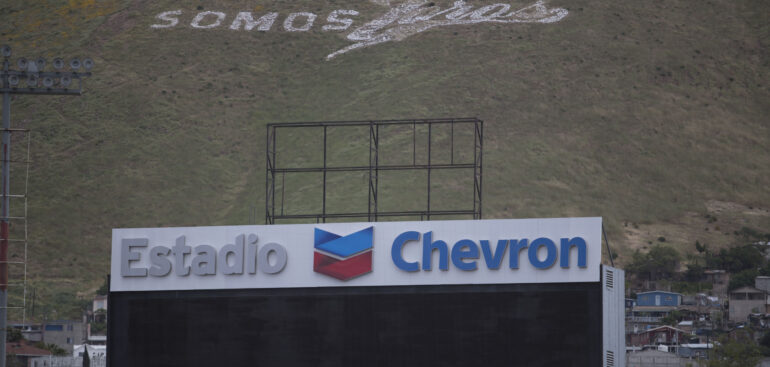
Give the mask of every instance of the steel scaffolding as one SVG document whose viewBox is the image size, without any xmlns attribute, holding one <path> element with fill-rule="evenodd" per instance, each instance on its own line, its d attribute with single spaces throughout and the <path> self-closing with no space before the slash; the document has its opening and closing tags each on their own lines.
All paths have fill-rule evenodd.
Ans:
<svg viewBox="0 0 770 367">
<path fill-rule="evenodd" d="M 325 222 L 329 219 L 358 218 L 368 221 L 376 221 L 384 217 L 418 217 L 422 220 L 429 220 L 433 217 L 442 216 L 469 216 L 474 219 L 482 219 L 483 121 L 476 118 L 448 118 L 440 119 L 366 121 L 305 122 L 295 123 L 272 123 L 267 125 L 266 143 L 265 224 L 273 224 L 282 220 L 293 220 L 312 219 L 318 222 Z M 400 171 L 425 172 L 427 176 L 427 184 L 424 188 L 426 198 L 424 210 L 398 210 L 384 211 L 377 206 L 380 202 L 379 187 L 381 173 L 388 171 Z M 367 212 L 329 212 L 327 207 L 328 175 L 332 172 L 363 172 L 367 177 L 368 195 Z M 473 176 L 473 194 L 468 207 L 439 210 L 431 207 L 431 173 L 446 170 L 464 170 Z M 279 131 L 301 128 L 318 130 L 317 139 L 322 141 L 321 164 L 313 164 L 297 166 L 286 166 L 278 163 L 277 148 Z M 329 165 L 329 129 L 343 129 L 352 127 L 364 128 L 368 127 L 368 165 Z M 286 176 L 301 173 L 321 173 L 321 210 L 298 213 L 284 214 L 284 205 Z M 383 164 L 383 153 L 381 149 L 384 128 L 392 126 L 411 126 L 412 162 L 404 164 Z M 457 149 L 464 150 L 473 149 L 472 159 L 456 159 L 456 129 L 472 129 L 473 147 L 462 146 Z M 433 135 L 435 126 L 449 126 L 450 134 L 443 150 L 449 150 L 449 157 L 442 156 L 442 163 L 437 163 L 437 158 L 432 150 L 437 144 Z M 418 145 L 417 126 L 427 128 L 427 141 L 423 142 L 426 152 L 425 162 L 418 162 L 417 155 Z M 276 185 L 280 186 L 280 198 L 277 204 Z"/>
</svg>

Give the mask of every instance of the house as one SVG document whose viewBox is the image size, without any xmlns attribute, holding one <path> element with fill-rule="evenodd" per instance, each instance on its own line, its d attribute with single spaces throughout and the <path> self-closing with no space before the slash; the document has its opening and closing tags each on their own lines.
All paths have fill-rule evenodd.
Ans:
<svg viewBox="0 0 770 367">
<path fill-rule="evenodd" d="M 634 324 L 628 326 L 633 327 L 635 330 L 647 328 L 654 326 L 648 324 L 657 324 L 661 322 L 663 318 L 667 316 L 681 305 L 682 294 L 663 291 L 651 291 L 647 292 L 638 293 L 636 303 L 631 312 L 630 316 L 627 316 L 627 321 Z"/>
<path fill-rule="evenodd" d="M 735 322 L 746 322 L 750 314 L 755 313 L 764 313 L 766 309 L 767 299 L 765 292 L 754 287 L 746 286 L 734 290 L 729 293 L 729 320 Z"/>
<path fill-rule="evenodd" d="M 727 297 L 727 292 L 730 279 L 730 274 L 724 270 L 705 270 L 704 273 L 705 280 L 712 284 L 712 291 L 714 295 L 722 298 L 723 299 Z"/>
<path fill-rule="evenodd" d="M 94 297 L 92 304 L 92 313 L 93 311 L 92 317 L 94 322 L 101 323 L 105 323 L 106 319 L 108 304 L 108 297 L 105 295 L 98 295 Z"/>
<path fill-rule="evenodd" d="M 672 306 L 674 307 L 682 305 L 682 295 L 678 293 L 668 292 L 655 290 L 657 291 L 643 292 L 637 294 L 637 306 Z"/>
<path fill-rule="evenodd" d="M 46 343 L 51 343 L 56 345 L 68 352 L 72 352 L 74 344 L 82 344 L 86 337 L 86 329 L 83 322 L 74 320 L 59 320 L 55 321 L 48 321 L 43 324 L 42 329 L 42 341 Z"/>
<path fill-rule="evenodd" d="M 682 330 L 689 334 L 692 334 L 694 329 L 694 321 L 690 320 L 683 320 L 677 324 L 677 327 Z"/>
<path fill-rule="evenodd" d="M 708 359 L 708 351 L 714 347 L 713 343 L 694 343 L 692 344 L 681 344 L 677 349 L 677 353 L 680 357 L 702 359 Z"/>
<path fill-rule="evenodd" d="M 22 323 L 20 322 L 8 321 L 8 327 L 17 329 L 21 331 L 22 337 L 28 341 L 34 342 L 38 342 L 42 341 L 42 335 L 41 324 Z"/>
<path fill-rule="evenodd" d="M 107 350 L 105 345 L 91 345 L 84 344 L 80 345 L 75 345 L 73 349 L 73 357 L 82 357 L 87 349 L 89 356 L 90 360 L 101 359 L 106 359 Z"/>
<path fill-rule="evenodd" d="M 632 346 L 665 345 L 675 345 L 688 342 L 689 340 L 689 334 L 683 330 L 669 326 L 661 326 L 659 327 L 634 333 L 627 334 L 627 339 L 626 344 Z"/>
<path fill-rule="evenodd" d="M 15 359 L 18 361 L 18 365 L 24 366 L 28 366 L 30 358 L 49 356 L 52 354 L 50 351 L 35 347 L 29 342 L 23 340 L 18 342 L 10 342 L 6 343 L 6 355 L 10 357 L 15 355 Z"/>
<path fill-rule="evenodd" d="M 765 292 L 770 292 L 770 276 L 757 276 L 755 279 L 755 288 L 756 288 Z"/>
<path fill-rule="evenodd" d="M 638 306 L 633 308 L 631 316 L 627 317 L 627 321 L 639 324 L 659 324 L 664 318 L 677 309 L 675 306 Z"/>
</svg>

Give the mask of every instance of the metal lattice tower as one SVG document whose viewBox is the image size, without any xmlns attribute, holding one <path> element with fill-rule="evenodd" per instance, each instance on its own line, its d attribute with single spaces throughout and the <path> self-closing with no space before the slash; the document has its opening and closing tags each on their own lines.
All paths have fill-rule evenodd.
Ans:
<svg viewBox="0 0 770 367">
<path fill-rule="evenodd" d="M 8 207 L 4 212 L 9 214 L 1 219 L 9 221 L 8 240 L 8 259 L 4 262 L 9 268 L 7 282 L 0 285 L 8 287 L 8 305 L 4 308 L 8 311 L 19 311 L 14 314 L 17 318 L 20 311 L 22 325 L 26 326 L 27 265 L 28 249 L 28 185 L 30 158 L 31 132 L 26 129 L 2 129 L 11 135 L 12 149 L 16 149 L 6 154 L 0 150 L 0 160 L 9 166 L 10 175 L 14 178 L 10 181 L 7 197 Z M 14 159 L 13 157 L 23 157 Z"/>
<path fill-rule="evenodd" d="M 13 133 L 25 130 L 11 129 L 11 95 L 62 95 L 77 96 L 82 94 L 83 80 L 91 76 L 90 70 L 94 65 L 93 59 L 87 58 L 81 62 L 78 58 L 71 59 L 68 65 L 62 58 L 56 58 L 50 64 L 55 71 L 46 71 L 47 61 L 41 57 L 34 60 L 28 60 L 23 57 L 17 59 L 15 70 L 11 65 L 12 50 L 10 46 L 4 45 L 0 47 L 0 54 L 3 58 L 0 73 L 0 93 L 2 93 L 2 142 L 0 152 L 2 156 L 2 204 L 0 208 L 0 330 L 6 330 L 8 310 L 18 306 L 9 306 L 9 289 L 19 288 L 9 280 L 20 275 L 9 272 L 11 267 L 21 266 L 23 270 L 22 279 L 22 310 L 24 322 L 26 324 L 26 259 L 27 255 L 26 198 L 26 180 L 28 176 L 28 162 L 25 177 L 24 194 L 11 194 L 11 168 L 13 164 L 11 152 Z M 24 200 L 24 215 L 13 215 L 10 211 L 11 198 Z M 0 332 L 0 367 L 6 367 L 6 332 Z M 20 256 L 11 249 L 11 243 L 18 242 L 24 243 L 23 260 L 15 259 Z M 22 226 L 14 225 L 13 231 L 18 231 L 15 227 L 23 227 L 23 236 L 11 237 L 12 221 L 22 221 Z M 27 163 L 29 160 L 29 140 L 27 146 Z M 79 72 L 82 67 L 86 72 Z M 7 257 L 10 249 L 11 258 Z"/>
</svg>

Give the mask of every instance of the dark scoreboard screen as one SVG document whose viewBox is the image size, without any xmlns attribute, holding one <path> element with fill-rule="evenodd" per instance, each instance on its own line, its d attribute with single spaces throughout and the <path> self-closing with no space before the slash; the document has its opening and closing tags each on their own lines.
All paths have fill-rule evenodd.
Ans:
<svg viewBox="0 0 770 367">
<path fill-rule="evenodd" d="M 108 351 L 110 367 L 160 366 L 520 366 L 601 366 L 602 339 L 601 290 L 599 283 L 571 283 L 567 284 L 531 284 L 260 289 L 240 290 L 136 292 L 114 292 L 110 294 Z"/>
</svg>

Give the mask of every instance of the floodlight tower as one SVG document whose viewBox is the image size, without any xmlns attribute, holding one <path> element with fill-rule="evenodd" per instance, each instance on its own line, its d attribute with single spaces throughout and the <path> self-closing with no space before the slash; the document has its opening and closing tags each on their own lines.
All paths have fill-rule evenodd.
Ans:
<svg viewBox="0 0 770 367">
<path fill-rule="evenodd" d="M 9 225 L 10 147 L 11 139 L 10 110 L 11 94 L 62 95 L 81 95 L 83 79 L 92 75 L 90 71 L 94 64 L 93 60 L 87 58 L 82 61 L 76 58 L 69 62 L 70 71 L 62 71 L 66 66 L 64 60 L 60 58 L 55 58 L 52 63 L 54 71 L 50 72 L 45 72 L 46 60 L 42 57 L 35 60 L 28 60 L 24 57 L 17 59 L 18 70 L 10 69 L 11 48 L 6 45 L 0 47 L 0 54 L 3 58 L 3 65 L 0 74 L 0 91 L 3 95 L 2 116 L 2 205 L 0 211 L 0 367 L 6 367 L 6 336 L 8 301 L 8 263 Z M 77 80 L 77 85 L 72 85 L 73 80 Z M 20 85 L 23 78 L 25 86 Z M 79 72 L 82 67 L 86 72 Z"/>
</svg>

